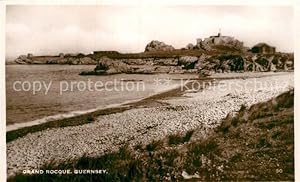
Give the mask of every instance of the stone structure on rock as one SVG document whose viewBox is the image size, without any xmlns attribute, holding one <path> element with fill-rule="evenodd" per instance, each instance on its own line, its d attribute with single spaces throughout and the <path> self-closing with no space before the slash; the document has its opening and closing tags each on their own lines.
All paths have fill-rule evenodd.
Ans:
<svg viewBox="0 0 300 182">
<path fill-rule="evenodd" d="M 222 36 L 220 32 L 217 34 L 219 35 L 211 36 L 208 38 L 201 39 L 201 38 L 196 39 L 196 45 L 191 44 L 191 43 L 187 45 L 186 49 L 200 49 L 209 51 L 219 49 L 223 47 L 224 48 L 228 47 L 227 48 L 243 51 L 244 49 L 243 42 L 242 42 L 238 40 L 233 37 L 229 36 Z"/>
<path fill-rule="evenodd" d="M 242 42 L 238 40 L 233 37 L 229 36 L 222 36 L 220 32 L 217 36 L 211 36 L 208 38 L 206 38 L 202 41 L 201 42 L 199 38 L 197 41 L 197 44 L 199 44 L 195 46 L 203 48 L 205 50 L 212 50 L 219 46 L 224 46 L 237 49 L 238 50 L 242 50 L 243 48 L 243 42 Z"/>
<path fill-rule="evenodd" d="M 145 52 L 160 51 L 172 51 L 176 49 L 173 46 L 165 44 L 165 43 L 160 41 L 154 40 L 152 41 L 146 45 L 145 50 Z"/>
<path fill-rule="evenodd" d="M 277 71 L 286 70 L 284 71 L 294 70 L 294 58 L 293 54 L 276 52 L 276 48 L 264 43 L 260 43 L 256 45 L 251 49 L 244 47 L 242 42 L 230 36 L 223 36 L 220 34 L 203 39 L 197 39 L 196 45 L 188 44 L 186 48 L 180 49 L 176 49 L 172 46 L 156 40 L 150 42 L 145 48 L 145 52 L 139 53 L 129 53 L 123 54 L 116 51 L 95 51 L 91 54 L 62 54 L 51 56 L 34 56 L 31 54 L 20 56 L 14 61 L 19 64 L 49 64 L 92 65 L 97 65 L 94 70 L 82 72 L 82 75 L 93 75 L 127 73 L 143 74 L 166 73 L 195 73 L 206 76 L 213 73 L 259 71 Z"/>
<path fill-rule="evenodd" d="M 268 54 L 274 54 L 276 52 L 276 48 L 265 43 L 260 43 L 256 44 L 256 45 L 252 47 L 251 52 L 253 53 Z"/>
</svg>

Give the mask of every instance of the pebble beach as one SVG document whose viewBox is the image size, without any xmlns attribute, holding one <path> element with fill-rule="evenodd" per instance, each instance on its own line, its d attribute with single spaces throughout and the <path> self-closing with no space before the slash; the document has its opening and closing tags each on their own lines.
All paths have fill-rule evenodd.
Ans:
<svg viewBox="0 0 300 182">
<path fill-rule="evenodd" d="M 99 156 L 109 152 L 116 151 L 121 146 L 125 144 L 134 145 L 141 143 L 147 144 L 154 140 L 163 139 L 168 135 L 180 132 L 185 132 L 192 129 L 199 129 L 205 133 L 219 125 L 222 119 L 231 113 L 233 114 L 239 110 L 242 105 L 248 107 L 257 103 L 266 101 L 294 87 L 294 72 L 279 74 L 271 74 L 260 77 L 241 77 L 232 79 L 217 79 L 213 81 L 203 89 L 197 89 L 199 85 L 195 85 L 194 89 L 185 91 L 182 96 L 156 100 L 161 104 L 156 106 L 136 108 L 119 113 L 105 115 L 97 117 L 95 122 L 83 125 L 60 128 L 55 128 L 28 134 L 25 136 L 7 143 L 7 174 L 9 178 L 16 174 L 28 169 L 37 169 L 51 162 L 63 162 L 69 160 L 76 159 L 84 155 L 91 156 Z"/>
</svg>

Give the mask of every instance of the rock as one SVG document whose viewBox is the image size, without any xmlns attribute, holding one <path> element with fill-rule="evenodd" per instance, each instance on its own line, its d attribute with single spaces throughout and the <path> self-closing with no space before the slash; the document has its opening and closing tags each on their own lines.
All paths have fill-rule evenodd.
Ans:
<svg viewBox="0 0 300 182">
<path fill-rule="evenodd" d="M 178 64 L 178 59 L 176 58 L 167 58 L 165 59 L 158 59 L 154 60 L 154 65 L 169 66 L 177 66 Z"/>
<path fill-rule="evenodd" d="M 198 59 L 198 60 L 194 67 L 196 69 L 201 70 L 204 66 L 207 61 L 209 61 L 209 59 L 211 56 L 204 54 L 202 54 Z"/>
<path fill-rule="evenodd" d="M 185 171 L 183 171 L 181 175 L 182 175 L 183 179 L 188 180 L 189 180 L 193 178 L 199 178 L 201 177 L 197 174 L 199 173 L 192 174 L 194 175 L 190 175 Z"/>
<path fill-rule="evenodd" d="M 119 60 L 114 60 L 104 56 L 99 59 L 97 65 L 94 69 L 94 71 L 84 71 L 79 74 L 82 75 L 103 75 L 109 74 L 128 73 L 132 73 L 132 70 L 130 66 Z M 88 60 L 91 61 L 92 59 Z"/>
<path fill-rule="evenodd" d="M 210 76 L 214 73 L 212 71 L 208 70 L 202 70 L 200 71 L 199 72 L 200 76 L 207 77 L 205 76 Z"/>
<path fill-rule="evenodd" d="M 27 64 L 25 61 L 19 58 L 18 58 L 14 61 L 18 64 Z"/>
<path fill-rule="evenodd" d="M 189 43 L 186 47 L 186 49 L 192 50 L 194 47 L 195 46 L 191 43 Z"/>
<path fill-rule="evenodd" d="M 187 64 L 194 63 L 199 60 L 198 59 L 198 58 L 194 56 L 183 56 L 179 58 L 179 62 L 183 64 Z"/>
<path fill-rule="evenodd" d="M 164 42 L 156 41 L 158 40 L 154 40 L 152 41 L 146 45 L 145 52 L 158 51 L 172 51 L 176 49 L 173 46 L 165 44 Z"/>
<path fill-rule="evenodd" d="M 32 64 L 33 61 L 30 59 L 25 55 L 20 55 L 15 61 L 16 63 L 21 64 Z"/>
<path fill-rule="evenodd" d="M 188 70 L 184 70 L 184 73 L 198 73 L 198 69 L 186 69 Z"/>
<path fill-rule="evenodd" d="M 202 38 L 198 38 L 197 40 L 196 38 L 196 44 L 195 48 L 200 49 L 202 49 Z"/>
<path fill-rule="evenodd" d="M 147 58 L 145 59 L 122 59 L 122 63 L 123 62 L 129 65 L 153 65 L 153 60 L 155 59 L 151 58 Z"/>
<path fill-rule="evenodd" d="M 206 50 L 212 50 L 220 48 L 220 46 L 223 48 L 227 47 L 229 48 L 233 48 L 239 50 L 243 50 L 243 42 L 240 41 L 236 39 L 233 38 L 235 37 L 225 36 L 212 36 L 208 38 L 206 38 L 202 41 L 197 42 L 197 47 L 200 47 Z"/>
<path fill-rule="evenodd" d="M 86 65 L 95 64 L 96 61 L 89 57 L 84 57 L 79 59 L 80 64 L 82 64 Z"/>
<path fill-rule="evenodd" d="M 181 74 L 185 73 L 185 69 L 184 71 L 181 66 L 172 66 L 171 71 L 170 69 L 169 74 Z"/>
<path fill-rule="evenodd" d="M 156 66 L 154 70 L 155 73 L 167 73 L 171 71 L 171 67 L 169 66 Z"/>
<path fill-rule="evenodd" d="M 107 57 L 101 57 L 99 61 L 98 61 L 97 67 L 95 69 L 95 71 L 100 70 L 102 69 L 97 69 L 98 66 L 98 68 L 108 68 L 104 70 L 109 74 L 124 73 L 129 73 L 131 72 L 131 68 L 125 63 L 121 61 L 117 60 L 114 60 Z"/>
<path fill-rule="evenodd" d="M 59 57 L 62 58 L 64 58 L 64 53 L 59 53 Z"/>
<path fill-rule="evenodd" d="M 155 71 L 155 67 L 153 66 L 138 66 L 136 67 L 132 67 L 131 72 L 131 73 L 138 74 L 153 74 Z"/>
<path fill-rule="evenodd" d="M 194 69 L 195 67 L 196 62 L 197 64 L 198 59 L 197 57 L 191 56 L 183 56 L 181 57 L 180 57 L 178 61 L 178 65 L 181 65 L 183 69 L 189 70 L 190 69 Z"/>
</svg>

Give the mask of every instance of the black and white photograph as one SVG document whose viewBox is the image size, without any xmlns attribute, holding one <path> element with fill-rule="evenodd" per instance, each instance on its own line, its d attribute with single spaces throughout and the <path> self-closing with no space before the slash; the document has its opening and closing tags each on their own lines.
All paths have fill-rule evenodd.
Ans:
<svg viewBox="0 0 300 182">
<path fill-rule="evenodd" d="M 2 161 L 6 171 L 5 178 L 9 182 L 50 181 L 233 181 L 295 181 L 295 122 L 294 115 L 297 111 L 294 106 L 295 78 L 294 44 L 295 40 L 295 16 L 293 4 L 204 4 L 198 3 L 190 4 L 137 1 L 133 3 L 108 3 L 98 2 L 93 4 L 67 3 L 44 3 L 35 1 L 24 3 L 4 3 L 4 53 L 2 62 L 3 70 L 3 109 L 5 116 L 3 122 L 5 139 L 4 145 L 6 158 Z"/>
</svg>

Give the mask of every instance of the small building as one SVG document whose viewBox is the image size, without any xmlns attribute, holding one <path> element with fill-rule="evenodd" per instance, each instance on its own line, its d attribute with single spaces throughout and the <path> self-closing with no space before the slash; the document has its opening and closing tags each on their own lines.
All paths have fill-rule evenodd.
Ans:
<svg viewBox="0 0 300 182">
<path fill-rule="evenodd" d="M 251 48 L 251 52 L 253 53 L 268 54 L 272 54 L 276 52 L 276 48 L 265 43 L 259 43 L 257 44 Z"/>
</svg>

